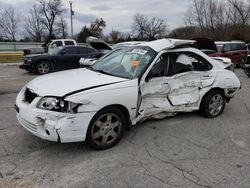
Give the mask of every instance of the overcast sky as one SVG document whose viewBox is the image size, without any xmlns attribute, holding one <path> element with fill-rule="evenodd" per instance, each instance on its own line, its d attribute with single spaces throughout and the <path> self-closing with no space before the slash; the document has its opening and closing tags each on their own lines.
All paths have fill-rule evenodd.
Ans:
<svg viewBox="0 0 250 188">
<path fill-rule="evenodd" d="M 166 20 L 171 29 L 178 27 L 183 25 L 183 21 L 185 13 L 186 12 L 190 2 L 190 0 L 73 0 L 73 10 L 75 11 L 74 22 L 74 33 L 79 32 L 82 27 L 86 24 L 88 24 L 96 18 L 103 18 L 107 22 L 107 26 L 104 33 L 109 33 L 112 29 L 117 30 L 124 32 L 131 32 L 132 19 L 134 14 L 139 13 L 144 14 L 150 17 L 157 17 Z M 0 0 L 0 11 L 10 6 L 14 7 L 21 13 L 20 19 L 25 16 L 25 12 L 31 8 L 33 4 L 37 2 L 36 0 L 12 0 L 7 2 L 6 0 Z M 69 9 L 69 0 L 62 0 L 66 9 Z M 69 10 L 65 16 L 67 17 L 67 21 L 70 29 Z"/>
</svg>

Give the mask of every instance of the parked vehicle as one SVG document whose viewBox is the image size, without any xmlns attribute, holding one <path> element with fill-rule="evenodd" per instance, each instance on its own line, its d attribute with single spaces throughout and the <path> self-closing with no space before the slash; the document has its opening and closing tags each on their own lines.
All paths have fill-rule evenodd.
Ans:
<svg viewBox="0 0 250 188">
<path fill-rule="evenodd" d="M 246 64 L 243 64 L 242 68 L 243 68 L 248 77 L 250 77 L 250 55 L 248 55 L 247 59 L 245 63 Z"/>
<path fill-rule="evenodd" d="M 41 47 L 29 48 L 23 49 L 23 55 L 25 56 L 31 54 L 41 54 L 46 53 L 51 49 L 62 46 L 73 46 L 71 45 L 75 46 L 77 45 L 76 41 L 72 39 L 56 39 L 58 40 L 53 40 L 45 42 Z"/>
<path fill-rule="evenodd" d="M 213 54 L 209 54 L 209 56 L 218 57 L 223 57 L 230 58 L 235 65 L 239 67 L 242 62 L 243 64 L 246 60 L 248 54 L 248 50 L 247 46 L 244 42 L 240 41 L 232 41 L 228 42 L 215 42 L 218 50 L 218 52 Z"/>
<path fill-rule="evenodd" d="M 229 102 L 240 88 L 240 82 L 236 75 L 231 71 L 225 69 L 227 66 L 209 57 L 196 48 L 179 48 L 183 45 L 193 43 L 193 41 L 189 41 L 172 39 L 162 39 L 122 49 L 115 52 L 112 51 L 87 69 L 86 68 L 54 73 L 36 78 L 23 87 L 17 96 L 16 103 L 17 119 L 23 127 L 33 134 L 45 140 L 63 142 L 61 143 L 85 141 L 92 147 L 96 149 L 106 149 L 111 147 L 118 143 L 122 136 L 125 128 L 130 128 L 138 123 L 148 119 L 161 119 L 166 117 L 175 115 L 179 112 L 190 112 L 199 110 L 204 117 L 210 118 L 214 118 L 220 115 L 223 111 L 227 102 Z"/>
<path fill-rule="evenodd" d="M 66 46 L 62 47 L 63 46 L 55 48 L 48 53 L 45 54 L 27 55 L 24 58 L 24 64 L 19 66 L 19 68 L 23 69 L 29 72 L 34 72 L 40 74 L 46 74 L 53 71 L 57 71 L 76 68 L 79 68 L 80 66 L 79 60 L 83 57 L 88 57 L 95 56 L 98 54 L 95 49 L 87 47 L 77 46 Z"/>
</svg>

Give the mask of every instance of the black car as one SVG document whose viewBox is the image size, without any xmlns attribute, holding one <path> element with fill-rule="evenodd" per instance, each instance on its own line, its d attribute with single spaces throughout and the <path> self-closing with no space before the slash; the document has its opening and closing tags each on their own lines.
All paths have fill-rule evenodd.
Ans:
<svg viewBox="0 0 250 188">
<path fill-rule="evenodd" d="M 92 48 L 80 46 L 65 46 L 63 47 L 58 47 L 45 54 L 40 54 L 26 55 L 24 58 L 24 64 L 19 66 L 19 68 L 23 69 L 31 73 L 34 72 L 40 74 L 45 74 L 53 71 L 57 71 L 76 68 L 80 68 L 80 64 L 79 62 L 80 58 L 85 58 L 98 56 L 98 54 L 96 50 Z"/>
</svg>

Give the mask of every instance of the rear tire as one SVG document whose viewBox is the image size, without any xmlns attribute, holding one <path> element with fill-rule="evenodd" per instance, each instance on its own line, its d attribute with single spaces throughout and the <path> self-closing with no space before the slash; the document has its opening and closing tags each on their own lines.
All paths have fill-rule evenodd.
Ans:
<svg viewBox="0 0 250 188">
<path fill-rule="evenodd" d="M 124 116 L 122 112 L 117 108 L 113 107 L 108 107 L 110 108 L 105 108 L 99 111 L 92 119 L 88 128 L 86 140 L 87 144 L 94 149 L 99 150 L 104 150 L 112 147 L 118 143 L 122 137 L 124 130 L 126 126 L 126 121 Z"/>
<path fill-rule="evenodd" d="M 36 66 L 36 72 L 41 75 L 49 73 L 51 71 L 51 67 L 49 62 L 45 61 L 43 61 L 39 62 Z"/>
<path fill-rule="evenodd" d="M 209 92 L 203 97 L 200 107 L 200 111 L 203 116 L 209 118 L 214 118 L 222 114 L 224 110 L 226 103 L 226 102 L 223 91 L 217 90 L 213 90 Z"/>
</svg>

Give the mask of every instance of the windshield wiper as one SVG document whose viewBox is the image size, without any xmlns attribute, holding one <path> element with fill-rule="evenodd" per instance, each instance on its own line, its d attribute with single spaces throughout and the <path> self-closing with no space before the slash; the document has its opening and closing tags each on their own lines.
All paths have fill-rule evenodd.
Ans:
<svg viewBox="0 0 250 188">
<path fill-rule="evenodd" d="M 114 75 L 109 73 L 102 70 L 95 69 L 94 71 L 104 74 L 112 76 L 114 76 Z"/>
<path fill-rule="evenodd" d="M 85 67 L 90 70 L 95 71 L 95 69 L 91 66 L 87 66 L 89 67 Z"/>
</svg>

